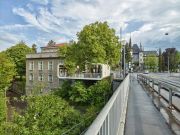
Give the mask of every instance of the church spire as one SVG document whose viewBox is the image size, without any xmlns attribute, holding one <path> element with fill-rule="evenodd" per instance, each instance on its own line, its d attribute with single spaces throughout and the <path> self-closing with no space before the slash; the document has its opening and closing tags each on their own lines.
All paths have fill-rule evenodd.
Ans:
<svg viewBox="0 0 180 135">
<path fill-rule="evenodd" d="M 130 34 L 129 45 L 128 43 L 130 49 L 131 47 L 132 49 L 132 45 L 131 36 L 131 32 Z"/>
</svg>

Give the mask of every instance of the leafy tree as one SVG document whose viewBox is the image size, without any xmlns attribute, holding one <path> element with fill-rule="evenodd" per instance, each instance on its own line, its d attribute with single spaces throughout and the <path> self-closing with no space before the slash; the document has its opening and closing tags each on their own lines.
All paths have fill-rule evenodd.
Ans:
<svg viewBox="0 0 180 135">
<path fill-rule="evenodd" d="M 157 57 L 154 55 L 148 55 L 144 60 L 144 61 L 146 68 L 147 69 L 148 69 L 154 72 L 155 70 L 158 66 L 158 57 Z"/>
<path fill-rule="evenodd" d="M 70 99 L 72 101 L 76 103 L 87 103 L 88 98 L 88 94 L 85 86 L 82 82 L 78 81 L 79 82 L 75 82 L 72 87 L 71 91 L 69 91 Z"/>
<path fill-rule="evenodd" d="M 178 67 L 179 61 L 179 54 L 177 50 L 175 49 L 177 48 L 166 48 L 162 55 L 163 59 L 163 68 L 164 72 L 166 70 L 168 70 L 168 60 L 169 62 L 169 67 L 170 71 L 176 71 Z"/>
<path fill-rule="evenodd" d="M 4 54 L 6 53 L 0 53 L 0 134 L 4 134 L 2 132 L 2 124 L 5 122 L 6 118 L 6 113 L 7 115 L 6 108 L 7 110 L 6 101 L 6 89 L 9 87 L 14 75 L 16 74 L 16 72 L 14 68 L 15 66 L 12 62 L 12 61 L 8 59 L 8 57 Z"/>
<path fill-rule="evenodd" d="M 0 53 L 0 90 L 4 89 L 4 88 L 9 86 L 12 80 L 14 75 L 16 75 L 16 72 L 14 63 L 9 59 L 5 53 Z"/>
<path fill-rule="evenodd" d="M 38 45 L 34 44 L 32 46 L 32 52 L 37 53 L 37 46 Z"/>
<path fill-rule="evenodd" d="M 57 43 L 52 40 L 50 40 L 47 45 L 48 46 L 53 46 Z"/>
<path fill-rule="evenodd" d="M 27 46 L 24 42 L 21 42 L 17 44 L 16 45 L 9 48 L 5 51 L 5 52 L 10 59 L 11 57 L 11 59 L 14 63 L 16 67 L 17 75 L 19 75 L 21 77 L 25 75 L 26 61 L 26 54 L 31 53 L 32 53 L 32 49 Z"/>
<path fill-rule="evenodd" d="M 11 131 L 14 135 L 21 135 L 19 134 L 28 135 L 57 135 L 62 134 L 67 131 L 80 122 L 81 118 L 80 113 L 76 110 L 69 106 L 69 104 L 61 98 L 54 95 L 43 95 L 39 96 L 34 96 L 28 97 L 27 101 L 28 103 L 28 107 L 26 111 L 24 116 L 17 115 L 14 120 L 14 125 L 9 132 Z M 80 130 L 78 127 L 76 128 L 69 133 L 71 134 L 80 134 Z"/>
<path fill-rule="evenodd" d="M 69 70 L 72 70 L 72 74 L 74 72 L 77 65 L 79 66 L 81 70 L 84 69 L 84 66 L 89 63 L 108 63 L 110 66 L 115 67 L 119 64 L 120 54 L 120 45 L 118 41 L 118 37 L 115 34 L 115 30 L 110 28 L 106 22 L 102 23 L 98 22 L 87 25 L 86 25 L 81 32 L 77 33 L 78 41 L 77 43 L 73 42 L 69 47 L 60 49 L 60 55 L 65 54 L 65 67 L 67 67 L 69 73 Z"/>
</svg>

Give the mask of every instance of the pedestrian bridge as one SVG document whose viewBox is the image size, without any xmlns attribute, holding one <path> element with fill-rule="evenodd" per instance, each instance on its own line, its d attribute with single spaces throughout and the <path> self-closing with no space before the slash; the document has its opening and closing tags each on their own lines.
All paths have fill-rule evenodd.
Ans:
<svg viewBox="0 0 180 135">
<path fill-rule="evenodd" d="M 172 130 L 163 116 L 159 111 L 162 106 L 158 102 L 156 107 L 152 101 L 155 96 L 152 96 L 153 98 L 146 93 L 148 93 L 145 89 L 145 87 L 150 89 L 149 93 L 153 95 L 157 95 L 157 101 L 166 100 L 168 110 L 177 110 L 178 115 L 179 113 L 178 105 L 180 105 L 180 98 L 177 96 L 180 92 L 180 86 L 175 85 L 171 82 L 156 78 L 147 75 L 139 74 L 140 75 L 135 74 L 131 74 L 126 76 L 126 77 L 114 93 L 108 102 L 101 111 L 97 117 L 90 126 L 85 133 L 85 135 L 144 135 L 167 135 L 180 134 L 180 126 L 178 122 L 177 122 L 173 132 Z"/>
</svg>

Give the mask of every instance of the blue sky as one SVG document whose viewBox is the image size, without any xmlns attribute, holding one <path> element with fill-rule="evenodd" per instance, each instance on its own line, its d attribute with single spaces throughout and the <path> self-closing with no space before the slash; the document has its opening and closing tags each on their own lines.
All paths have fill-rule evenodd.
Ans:
<svg viewBox="0 0 180 135">
<path fill-rule="evenodd" d="M 146 50 L 155 50 L 159 47 L 165 48 L 170 47 L 176 47 L 179 51 L 180 49 L 180 0 L 157 0 L 155 1 L 149 0 L 80 0 L 0 0 L 0 51 L 4 50 L 9 47 L 17 43 L 22 40 L 26 42 L 30 46 L 34 43 L 38 45 L 38 47 L 46 45 L 49 40 L 53 40 L 58 43 L 64 42 L 68 42 L 70 40 L 77 40 L 76 33 L 78 32 L 86 25 L 92 23 L 96 21 L 107 21 L 110 26 L 116 30 L 118 36 L 119 34 L 120 27 L 122 27 L 123 33 L 123 39 L 129 40 L 130 32 L 131 34 L 133 43 L 142 43 L 142 44 Z M 170 34 L 167 36 L 163 35 L 167 32 Z"/>
</svg>

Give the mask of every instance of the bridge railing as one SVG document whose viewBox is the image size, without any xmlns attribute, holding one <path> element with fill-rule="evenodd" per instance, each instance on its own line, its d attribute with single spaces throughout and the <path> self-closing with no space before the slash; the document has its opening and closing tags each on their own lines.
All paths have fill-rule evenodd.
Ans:
<svg viewBox="0 0 180 135">
<path fill-rule="evenodd" d="M 137 75 L 137 80 L 140 81 L 145 84 L 151 86 L 153 90 L 155 90 L 154 86 L 156 85 L 158 86 L 158 90 L 157 92 L 159 97 L 162 97 L 161 93 L 161 89 L 164 88 L 168 90 L 169 94 L 169 98 L 166 100 L 168 100 L 169 108 L 175 107 L 178 110 L 180 110 L 180 108 L 177 108 L 177 107 L 173 105 L 172 100 L 172 99 L 174 95 L 174 93 L 176 93 L 180 94 L 180 86 L 173 84 L 170 82 L 161 80 L 161 79 L 154 78 L 146 75 L 140 74 Z"/>
<path fill-rule="evenodd" d="M 119 134 L 119 135 L 124 133 L 125 120 L 126 114 L 128 97 L 130 80 L 130 75 L 127 75 L 123 82 L 120 85 L 114 93 L 108 102 L 96 118 L 90 126 L 86 132 L 85 135 L 115 135 Z"/>
</svg>

